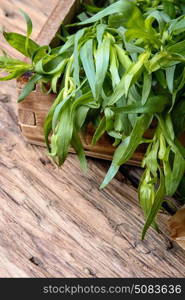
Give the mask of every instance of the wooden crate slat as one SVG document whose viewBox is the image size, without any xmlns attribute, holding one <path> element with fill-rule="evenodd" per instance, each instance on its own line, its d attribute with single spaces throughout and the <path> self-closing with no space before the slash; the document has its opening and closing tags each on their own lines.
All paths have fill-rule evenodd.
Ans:
<svg viewBox="0 0 185 300">
<path fill-rule="evenodd" d="M 81 0 L 59 0 L 56 5 L 39 34 L 37 38 L 37 40 L 38 44 L 43 45 L 49 45 L 54 37 L 55 35 L 58 31 L 62 23 L 67 24 L 65 23 L 70 23 L 75 13 L 78 9 L 80 1 Z"/>
</svg>

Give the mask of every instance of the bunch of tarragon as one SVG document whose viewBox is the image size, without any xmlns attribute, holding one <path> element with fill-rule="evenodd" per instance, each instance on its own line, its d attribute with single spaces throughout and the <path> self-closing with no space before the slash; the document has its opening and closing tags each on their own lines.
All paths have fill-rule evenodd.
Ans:
<svg viewBox="0 0 185 300">
<path fill-rule="evenodd" d="M 30 59 L 30 64 L 11 58 L 5 53 L 0 58 L 0 69 L 9 73 L 0 80 L 8 80 L 19 77 L 26 72 L 32 72 L 32 76 L 19 97 L 20 102 L 34 89 L 38 82 L 44 92 L 57 94 L 55 100 L 48 114 L 44 125 L 45 139 L 50 155 L 58 165 L 62 165 L 67 157 L 70 145 L 76 150 L 83 169 L 86 169 L 86 160 L 79 133 L 91 122 L 96 130 L 91 143 L 95 145 L 102 135 L 106 133 L 112 138 L 115 151 L 110 168 L 101 186 L 102 189 L 109 183 L 116 174 L 121 166 L 131 158 L 139 145 L 143 143 L 147 144 L 147 150 L 142 165 L 145 169 L 139 185 L 139 198 L 146 220 L 142 235 L 143 239 L 150 225 L 157 229 L 155 218 L 166 196 L 173 196 L 180 184 L 184 184 L 185 162 L 185 147 L 178 141 L 185 128 L 185 1 L 169 0 L 121 0 L 119 1 L 92 1 L 87 5 L 83 6 L 83 10 L 79 16 L 79 22 L 61 29 L 61 34 L 57 34 L 61 40 L 59 47 L 53 48 L 48 45 L 42 47 L 29 38 L 32 32 L 32 23 L 29 17 L 23 12 L 27 25 L 27 35 L 3 32 L 5 38 L 9 44 Z M 154 120 L 157 124 L 152 139 L 146 139 L 144 135 Z"/>
</svg>

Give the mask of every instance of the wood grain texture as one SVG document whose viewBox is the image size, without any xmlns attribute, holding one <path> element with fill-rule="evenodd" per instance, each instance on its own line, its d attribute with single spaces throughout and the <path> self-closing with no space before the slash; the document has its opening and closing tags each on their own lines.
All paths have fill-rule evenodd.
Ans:
<svg viewBox="0 0 185 300">
<path fill-rule="evenodd" d="M 124 277 L 185 277 L 185 257 L 184 252 L 176 243 L 172 243 L 169 239 L 169 231 L 167 225 L 168 215 L 163 213 L 159 215 L 158 222 L 162 231 L 159 235 L 151 228 L 148 233 L 147 238 L 143 243 L 140 239 L 140 235 L 143 224 L 143 216 L 138 204 L 137 192 L 119 172 L 117 176 L 105 190 L 99 190 L 99 185 L 106 173 L 109 163 L 92 159 L 88 159 L 89 170 L 87 174 L 82 174 L 76 156 L 70 155 L 63 168 L 59 169 L 54 166 L 48 158 L 44 148 L 31 145 L 24 141 L 18 126 L 17 111 L 14 82 L 4 83 L 0 82 L 0 89 L 0 277 Z"/>
<path fill-rule="evenodd" d="M 37 37 L 37 42 L 41 45 L 46 45 L 50 44 L 58 31 L 62 23 L 63 24 L 70 23 L 75 13 L 78 9 L 78 8 L 80 1 L 78 0 L 59 0 L 61 1 L 57 1 L 56 5 L 51 13 L 48 18 Z"/>
</svg>

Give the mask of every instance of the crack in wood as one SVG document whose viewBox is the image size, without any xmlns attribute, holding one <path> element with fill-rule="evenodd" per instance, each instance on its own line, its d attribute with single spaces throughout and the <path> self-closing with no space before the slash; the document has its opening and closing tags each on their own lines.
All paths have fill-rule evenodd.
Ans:
<svg viewBox="0 0 185 300">
<path fill-rule="evenodd" d="M 16 200 L 7 192 L 2 188 L 2 186 L 1 184 L 0 191 L 1 191 L 12 201 L 17 205 L 20 206 L 23 204 L 21 204 Z"/>
<path fill-rule="evenodd" d="M 52 164 L 51 160 L 44 158 L 40 157 L 42 158 L 39 158 L 40 162 L 45 166 L 49 164 Z"/>
<path fill-rule="evenodd" d="M 41 267 L 43 265 L 42 261 L 37 257 L 33 256 L 29 259 L 30 262 L 37 266 Z"/>
</svg>

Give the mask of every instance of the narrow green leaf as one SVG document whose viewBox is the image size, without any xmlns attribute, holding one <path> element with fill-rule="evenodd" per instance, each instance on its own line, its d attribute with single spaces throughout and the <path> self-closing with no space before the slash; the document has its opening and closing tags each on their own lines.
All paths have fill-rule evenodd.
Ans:
<svg viewBox="0 0 185 300">
<path fill-rule="evenodd" d="M 119 170 L 119 166 L 115 164 L 114 165 L 114 161 L 112 161 L 111 165 L 107 173 L 105 178 L 102 183 L 100 187 L 100 189 L 102 189 L 106 187 L 116 175 Z M 118 148 L 117 149 L 118 151 Z"/>
<path fill-rule="evenodd" d="M 154 203 L 155 195 L 154 183 L 152 182 L 152 178 L 148 169 L 146 169 L 141 179 L 138 191 L 139 193 L 139 201 L 142 209 L 143 209 L 145 217 L 146 219 L 149 214 L 151 210 L 153 203 Z"/>
<path fill-rule="evenodd" d="M 107 16 L 118 13 L 124 13 L 128 21 L 130 14 L 135 6 L 134 4 L 127 0 L 119 0 L 121 1 L 117 1 L 111 5 L 110 5 L 106 8 L 102 10 L 98 13 L 92 17 L 87 20 L 84 21 L 78 24 L 79 25 L 84 25 L 96 22 L 102 19 Z"/>
<path fill-rule="evenodd" d="M 107 27 L 107 25 L 105 24 L 98 24 L 96 28 L 97 34 L 97 38 L 98 44 L 99 46 L 102 42 L 103 36 Z"/>
<path fill-rule="evenodd" d="M 73 73 L 75 81 L 78 86 L 80 85 L 80 72 L 79 55 L 79 43 L 83 36 L 85 32 L 85 29 L 82 29 L 78 31 L 75 36 L 74 46 L 74 50 L 73 54 L 74 58 L 74 73 Z"/>
<path fill-rule="evenodd" d="M 142 106 L 140 102 L 133 103 L 135 104 L 126 105 L 123 107 L 111 107 L 111 109 L 115 112 L 121 112 L 126 114 L 145 113 L 153 114 L 155 113 L 159 113 L 163 112 L 166 107 L 172 103 L 169 103 L 170 99 L 167 96 L 163 95 L 158 95 L 160 96 L 155 96 L 148 98 L 147 102 L 143 105 Z"/>
<path fill-rule="evenodd" d="M 94 62 L 93 55 L 93 41 L 94 40 L 90 39 L 83 45 L 80 51 L 80 56 L 82 64 L 84 69 L 93 94 L 94 98 L 96 98 L 96 94 L 95 90 L 96 90 L 95 86 L 96 78 Z"/>
<path fill-rule="evenodd" d="M 131 67 L 132 63 L 131 59 L 129 57 L 124 49 L 119 46 L 115 44 L 114 46 L 116 50 L 118 57 L 119 60 L 122 65 L 126 71 Z"/>
<path fill-rule="evenodd" d="M 100 97 L 103 85 L 108 68 L 109 64 L 110 50 L 110 40 L 107 38 L 105 38 L 98 48 L 96 54 L 96 94 L 96 98 L 97 102 L 99 98 Z"/>
<path fill-rule="evenodd" d="M 147 231 L 151 224 L 153 223 L 158 212 L 161 207 L 163 200 L 164 202 L 165 190 L 165 179 L 163 174 L 161 170 L 160 171 L 160 184 L 155 196 L 153 205 L 152 206 L 151 210 L 148 216 L 142 232 L 142 240 L 144 239 Z"/>
<path fill-rule="evenodd" d="M 45 141 L 48 151 L 50 151 L 50 147 L 49 136 L 52 130 L 52 121 L 54 113 L 55 110 L 58 104 L 59 104 L 63 97 L 63 90 L 61 90 L 53 103 L 48 113 L 44 122 L 44 131 Z"/>
<path fill-rule="evenodd" d="M 30 56 L 29 49 L 29 39 L 31 35 L 32 31 L 32 22 L 29 16 L 28 16 L 21 8 L 20 11 L 26 22 L 27 26 L 27 33 L 25 46 L 25 50 L 27 54 L 26 56 Z"/>
<path fill-rule="evenodd" d="M 107 118 L 103 117 L 100 122 L 98 127 L 97 128 L 95 132 L 92 140 L 92 143 L 94 146 L 105 132 L 106 128 L 106 119 Z"/>
<path fill-rule="evenodd" d="M 27 36 L 30 37 L 32 33 L 32 22 L 30 18 L 26 12 L 25 12 L 21 9 L 20 8 L 20 12 L 24 18 L 26 22 L 27 26 Z"/>
<path fill-rule="evenodd" d="M 120 80 L 120 78 L 118 68 L 118 63 L 117 54 L 115 48 L 111 46 L 110 51 L 110 69 L 112 84 L 113 89 L 115 89 L 118 84 L 119 84 Z"/>
<path fill-rule="evenodd" d="M 120 166 L 130 159 L 138 146 L 141 143 L 143 134 L 149 126 L 151 122 L 152 119 L 150 115 L 143 115 L 137 119 L 135 126 L 132 131 L 131 135 L 124 139 L 122 143 L 118 146 L 114 154 L 111 166 L 102 184 L 101 183 L 101 188 L 104 188 L 113 178 L 116 174 L 119 169 Z"/>
<path fill-rule="evenodd" d="M 170 169 L 172 168 L 166 168 L 168 163 L 169 162 L 164 162 L 165 181 L 166 191 L 167 196 L 173 196 L 177 189 L 182 179 L 185 172 L 185 160 L 179 152 L 175 153 L 175 155 L 172 170 Z"/>
<path fill-rule="evenodd" d="M 85 173 L 87 170 L 87 162 L 85 154 L 81 140 L 78 134 L 78 133 L 74 127 L 71 143 L 72 147 L 75 149 L 76 153 L 78 156 L 82 170 L 84 170 Z"/>
<path fill-rule="evenodd" d="M 142 53 L 139 57 L 137 62 L 131 65 L 127 71 L 123 76 L 120 82 L 116 88 L 112 96 L 111 96 L 108 104 L 111 105 L 112 105 L 118 101 L 123 95 L 128 95 L 129 87 L 130 89 L 131 85 L 135 83 L 142 72 L 144 67 L 144 63 L 146 63 L 150 55 L 149 51 Z"/>
<path fill-rule="evenodd" d="M 70 107 L 66 107 L 62 112 L 60 118 L 59 124 L 56 132 L 57 142 L 57 157 L 59 166 L 63 165 L 69 151 L 69 149 L 71 141 L 73 134 L 73 127 L 74 129 L 73 118 L 74 117 L 73 113 L 71 113 Z"/>
<path fill-rule="evenodd" d="M 35 51 L 39 48 L 39 45 L 33 41 L 34 40 L 29 39 L 29 55 L 28 55 L 26 47 L 26 39 L 28 38 L 20 34 L 11 32 L 7 33 L 8 32 L 3 32 L 3 34 L 6 40 L 10 45 L 21 53 L 26 56 L 31 57 Z"/>
<path fill-rule="evenodd" d="M 20 102 L 24 100 L 26 96 L 27 97 L 35 88 L 36 84 L 42 77 L 42 76 L 38 74 L 34 74 L 36 75 L 33 75 L 31 79 L 29 81 L 24 87 L 21 93 L 18 98 L 18 102 Z"/>
<path fill-rule="evenodd" d="M 146 70 L 143 74 L 144 78 L 143 77 L 143 82 L 142 97 L 142 105 L 144 105 L 147 101 L 148 97 L 149 97 L 152 85 L 152 75 L 147 73 Z"/>
<path fill-rule="evenodd" d="M 174 83 L 174 77 L 176 66 L 172 66 L 166 69 L 166 79 L 168 87 L 169 90 L 171 94 L 173 93 Z"/>
<path fill-rule="evenodd" d="M 67 58 L 63 55 L 60 55 L 56 57 L 47 57 L 47 56 L 38 61 L 35 65 L 34 69 L 36 73 L 46 75 L 52 75 L 57 73 L 60 72 L 61 76 L 65 69 L 67 62 L 68 64 L 69 59 Z"/>
</svg>

